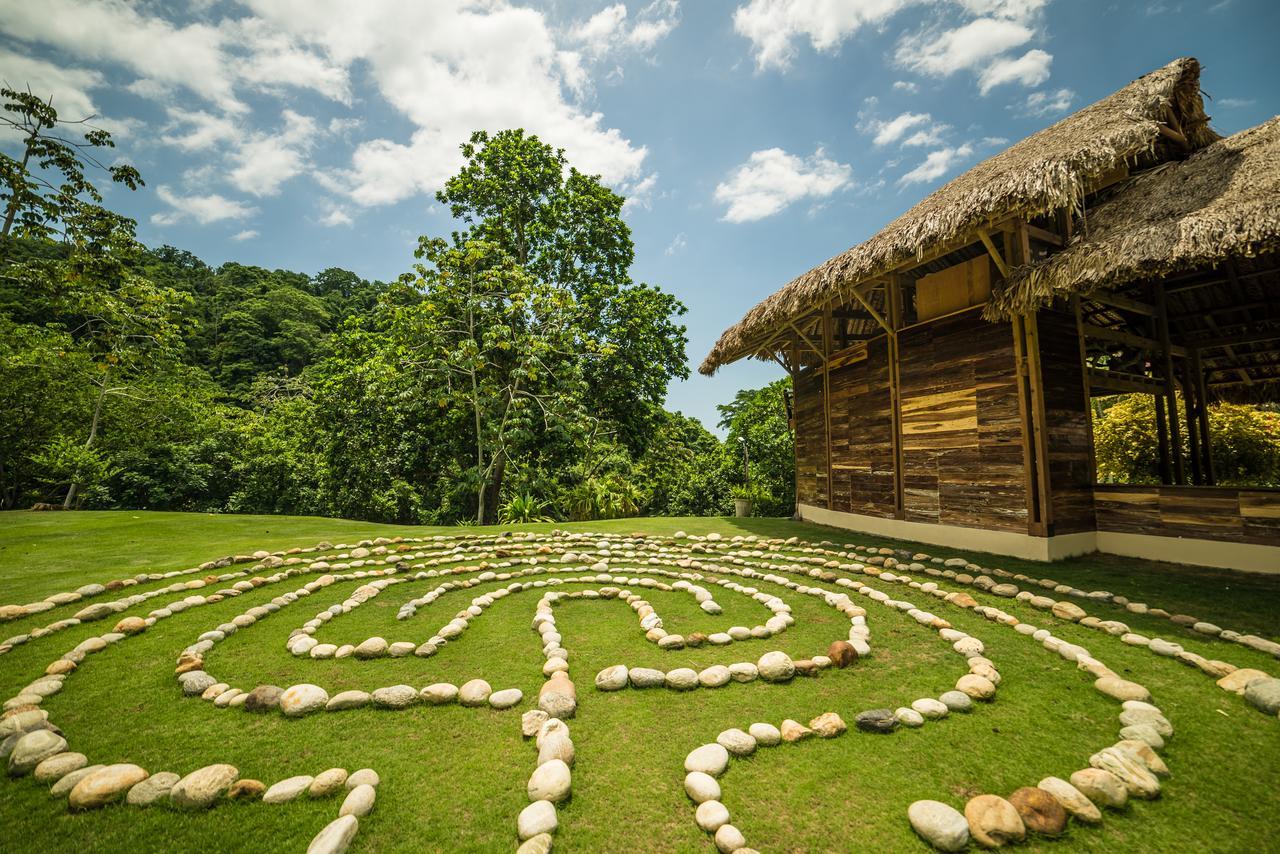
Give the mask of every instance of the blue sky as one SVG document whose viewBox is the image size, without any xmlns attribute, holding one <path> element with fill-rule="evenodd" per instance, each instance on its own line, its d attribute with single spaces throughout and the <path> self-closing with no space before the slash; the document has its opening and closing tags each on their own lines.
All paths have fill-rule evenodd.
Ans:
<svg viewBox="0 0 1280 854">
<path fill-rule="evenodd" d="M 1022 0 L 643 0 L 621 3 L 588 2 L 253 0 L 245 3 L 0 0 L 0 77 L 53 96 L 65 116 L 95 113 L 117 135 L 119 156 L 140 168 L 148 186 L 137 194 L 113 190 L 109 203 L 136 218 L 145 243 L 180 245 L 215 265 L 228 260 L 311 272 L 338 265 L 370 278 L 390 279 L 409 268 L 418 234 L 447 234 L 451 224 L 432 193 L 458 165 L 457 145 L 474 129 L 521 126 L 564 148 L 575 166 L 600 174 L 626 197 L 638 255 L 633 276 L 676 293 L 688 306 L 691 372 L 723 329 L 789 279 L 865 238 L 938 186 L 984 157 L 1180 55 L 1198 56 L 1215 128 L 1229 134 L 1276 115 L 1280 3 L 1269 0 L 1111 2 Z M 717 404 L 782 374 L 777 366 L 752 362 L 672 385 L 667 404 L 714 426 Z"/>
</svg>

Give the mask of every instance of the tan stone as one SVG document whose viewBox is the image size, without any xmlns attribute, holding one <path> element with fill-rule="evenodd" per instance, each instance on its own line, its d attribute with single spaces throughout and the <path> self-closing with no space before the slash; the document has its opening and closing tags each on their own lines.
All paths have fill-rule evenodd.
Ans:
<svg viewBox="0 0 1280 854">
<path fill-rule="evenodd" d="M 791 719 L 783 720 L 780 730 L 783 741 L 793 743 L 814 735 L 814 731 L 796 721 Z"/>
<path fill-rule="evenodd" d="M 1243 695 L 1249 683 L 1256 679 L 1269 678 L 1268 674 L 1260 670 L 1249 668 L 1244 668 L 1235 670 L 1217 681 L 1217 685 L 1225 690 L 1239 695 Z"/>
<path fill-rule="evenodd" d="M 825 738 L 831 738 L 839 735 L 847 731 L 847 726 L 836 712 L 827 712 L 810 721 L 809 726 L 818 736 Z"/>
<path fill-rule="evenodd" d="M 1051 793 L 1036 787 L 1023 787 L 1013 792 L 1008 799 L 1017 811 L 1027 830 L 1045 835 L 1054 836 L 1061 834 L 1065 830 L 1068 818 L 1067 811 Z"/>
<path fill-rule="evenodd" d="M 1001 847 L 1005 844 L 1022 841 L 1025 837 L 1026 829 L 1017 809 L 1008 801 L 998 796 L 986 794 L 977 796 L 969 800 L 964 809 L 964 815 L 969 825 L 971 837 L 982 846 L 992 848 Z"/>
<path fill-rule="evenodd" d="M 83 778 L 71 790 L 69 796 L 69 806 L 73 809 L 89 809 L 99 807 L 118 799 L 132 787 L 146 779 L 149 775 L 147 771 L 136 765 L 128 764 L 113 764 Z"/>
</svg>

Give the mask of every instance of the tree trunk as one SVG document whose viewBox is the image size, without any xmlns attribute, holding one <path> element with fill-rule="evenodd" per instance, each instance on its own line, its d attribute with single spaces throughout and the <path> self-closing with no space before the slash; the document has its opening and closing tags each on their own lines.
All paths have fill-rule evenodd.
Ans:
<svg viewBox="0 0 1280 854">
<path fill-rule="evenodd" d="M 482 496 L 487 493 L 487 501 L 483 497 L 489 516 L 481 519 L 481 524 L 496 524 L 502 484 L 504 479 L 506 459 L 506 455 L 500 452 L 494 462 L 492 473 L 488 482 L 481 489 Z"/>
<path fill-rule="evenodd" d="M 16 182 L 22 180 L 22 176 L 26 174 L 28 165 L 32 152 L 32 147 L 38 136 L 38 128 L 30 133 L 26 141 L 24 153 L 15 183 L 11 185 L 11 194 L 10 203 L 6 211 L 2 230 L 0 230 L 0 262 L 7 262 L 9 247 L 9 239 L 19 205 L 19 194 Z"/>
<path fill-rule="evenodd" d="M 102 407 L 107 393 L 107 379 L 104 375 L 100 389 L 100 393 L 96 402 L 91 424 L 91 429 L 87 440 L 84 448 L 91 448 L 95 440 L 99 425 Z M 74 480 L 70 485 L 63 504 L 63 510 L 69 510 L 73 508 L 78 490 L 78 483 Z"/>
</svg>

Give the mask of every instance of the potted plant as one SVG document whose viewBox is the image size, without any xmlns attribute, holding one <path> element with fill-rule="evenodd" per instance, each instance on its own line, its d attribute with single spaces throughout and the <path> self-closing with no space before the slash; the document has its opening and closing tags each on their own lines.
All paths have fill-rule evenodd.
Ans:
<svg viewBox="0 0 1280 854">
<path fill-rule="evenodd" d="M 731 490 L 731 497 L 735 500 L 735 517 L 750 517 L 753 513 L 755 503 L 767 497 L 761 488 L 753 484 L 735 485 Z"/>
</svg>

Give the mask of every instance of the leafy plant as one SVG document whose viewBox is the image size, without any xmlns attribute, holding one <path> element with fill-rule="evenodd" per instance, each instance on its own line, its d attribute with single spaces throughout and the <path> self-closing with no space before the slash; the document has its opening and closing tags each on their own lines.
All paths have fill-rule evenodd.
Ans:
<svg viewBox="0 0 1280 854">
<path fill-rule="evenodd" d="M 530 493 L 515 494 L 500 506 L 499 521 L 506 524 L 519 524 L 555 521 L 552 517 L 545 514 L 545 503 L 540 501 Z"/>
</svg>

